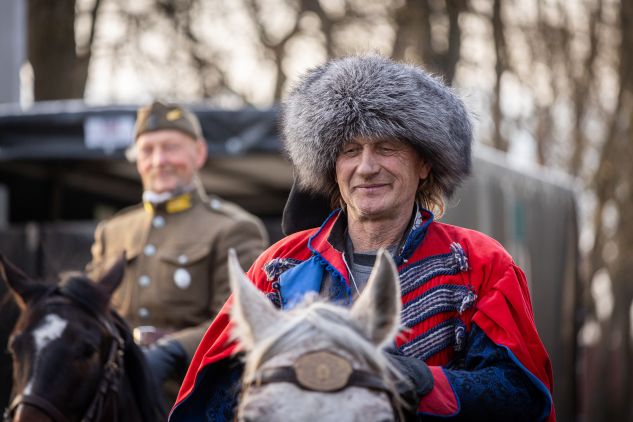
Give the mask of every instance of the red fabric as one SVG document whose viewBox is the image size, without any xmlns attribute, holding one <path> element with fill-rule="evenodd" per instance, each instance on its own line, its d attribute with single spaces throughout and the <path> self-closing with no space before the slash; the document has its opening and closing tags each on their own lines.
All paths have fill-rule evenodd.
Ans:
<svg viewBox="0 0 633 422">
<path fill-rule="evenodd" d="M 433 255 L 447 254 L 451 243 L 459 243 L 468 259 L 469 270 L 457 274 L 437 276 L 402 298 L 404 304 L 430 289 L 442 284 L 459 284 L 471 287 L 478 297 L 475 305 L 458 316 L 469 330 L 472 323 L 476 323 L 494 343 L 508 347 L 521 363 L 551 391 L 553 384 L 551 362 L 535 328 L 527 284 L 522 271 L 513 262 L 509 254 L 494 240 L 478 232 L 444 224 L 432 223 L 423 241 L 409 258 L 405 266 Z M 259 257 L 248 272 L 248 276 L 261 291 L 269 292 L 273 289 L 263 269 L 264 265 L 274 258 L 308 259 L 312 254 L 307 247 L 308 238 L 316 233 L 311 245 L 346 278 L 347 272 L 339 253 L 326 241 L 336 218 L 331 218 L 319 233 L 317 229 L 300 232 L 285 238 L 272 246 Z M 231 324 L 229 318 L 230 298 L 207 331 L 196 352 L 180 390 L 176 405 L 192 392 L 197 374 L 208 365 L 230 356 L 236 348 L 236 343 L 230 341 Z M 419 408 L 439 408 L 452 409 L 449 397 L 452 390 L 441 369 L 435 369 L 437 390 L 424 397 Z M 424 321 L 399 337 L 397 343 L 401 345 L 428 329 L 447 319 L 451 315 L 439 314 Z M 426 362 L 432 368 L 448 364 L 453 354 L 452 348 L 447 349 L 430 357 Z M 547 422 L 555 422 L 554 407 Z"/>
<path fill-rule="evenodd" d="M 500 244 L 487 236 L 475 231 L 449 225 L 436 223 L 431 225 L 423 246 L 414 256 L 420 254 L 427 256 L 444 253 L 443 245 L 456 242 L 462 246 L 469 262 L 469 271 L 461 273 L 464 283 L 473 287 L 478 297 L 474 308 L 461 315 L 469 330 L 472 323 L 476 323 L 494 343 L 508 347 L 526 369 L 538 378 L 551 393 L 553 389 L 553 377 L 550 359 L 538 335 L 534 322 L 529 290 L 524 274 Z M 427 361 L 429 365 L 445 364 L 436 360 L 442 355 L 438 354 Z M 425 290 L 443 282 L 441 276 L 433 280 L 431 285 L 423 287 Z M 552 422 L 556 420 L 554 406 L 547 421 Z M 414 290 L 409 296 L 418 296 Z"/>
<path fill-rule="evenodd" d="M 442 368 L 438 366 L 429 366 L 434 379 L 433 389 L 424 398 L 420 403 L 418 407 L 418 412 L 436 415 L 450 416 L 456 414 L 459 409 L 459 404 L 452 388 Z"/>
</svg>

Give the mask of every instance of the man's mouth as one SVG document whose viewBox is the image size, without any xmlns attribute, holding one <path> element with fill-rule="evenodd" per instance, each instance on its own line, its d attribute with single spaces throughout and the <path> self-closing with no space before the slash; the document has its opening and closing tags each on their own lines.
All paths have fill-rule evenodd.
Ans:
<svg viewBox="0 0 633 422">
<path fill-rule="evenodd" d="M 153 176 L 162 178 L 163 177 L 168 177 L 172 175 L 173 173 L 174 172 L 163 170 L 159 171 L 157 171 L 153 172 Z"/>
<path fill-rule="evenodd" d="M 388 184 L 386 183 L 365 183 L 367 184 L 363 184 L 357 185 L 354 189 L 356 190 L 360 190 L 369 192 L 383 188 L 388 186 Z"/>
</svg>

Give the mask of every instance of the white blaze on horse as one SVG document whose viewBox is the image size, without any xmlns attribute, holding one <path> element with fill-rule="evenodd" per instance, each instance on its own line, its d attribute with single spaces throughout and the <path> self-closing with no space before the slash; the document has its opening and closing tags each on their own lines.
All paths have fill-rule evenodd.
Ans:
<svg viewBox="0 0 633 422">
<path fill-rule="evenodd" d="M 239 339 L 242 349 L 246 353 L 241 395 L 237 411 L 237 421 L 320 421 L 331 420 L 384 422 L 396 420 L 400 412 L 389 366 L 382 352 L 382 348 L 392 343 L 400 327 L 401 298 L 397 270 L 388 252 L 380 251 L 366 288 L 350 309 L 308 297 L 301 306 L 289 311 L 280 311 L 252 284 L 240 267 L 233 250 L 228 261 L 234 300 L 231 313 L 235 325 L 234 333 Z"/>
<path fill-rule="evenodd" d="M 0 254 L 0 284 L 3 280 L 13 293 L 21 312 L 10 338 L 9 349 L 13 358 L 13 400 L 4 415 L 4 420 L 14 422 L 101 422 L 120 421 L 153 422 L 166 419 L 157 388 L 141 351 L 133 342 L 129 328 L 109 306 L 110 297 L 121 281 L 124 269 L 124 258 L 119 259 L 99 280 L 92 281 L 82 273 L 66 273 L 59 284 L 48 283 L 32 280 Z"/>
</svg>

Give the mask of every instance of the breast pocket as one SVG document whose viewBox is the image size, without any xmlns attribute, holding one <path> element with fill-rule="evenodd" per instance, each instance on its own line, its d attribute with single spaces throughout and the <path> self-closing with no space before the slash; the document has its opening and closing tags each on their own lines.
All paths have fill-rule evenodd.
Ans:
<svg viewBox="0 0 633 422">
<path fill-rule="evenodd" d="M 208 270 L 210 249 L 210 245 L 194 244 L 192 245 L 178 245 L 163 249 L 159 255 L 160 261 L 161 283 L 163 287 L 161 294 L 165 302 L 175 304 L 192 307 L 191 311 L 194 312 L 199 309 L 208 307 L 209 289 Z"/>
</svg>

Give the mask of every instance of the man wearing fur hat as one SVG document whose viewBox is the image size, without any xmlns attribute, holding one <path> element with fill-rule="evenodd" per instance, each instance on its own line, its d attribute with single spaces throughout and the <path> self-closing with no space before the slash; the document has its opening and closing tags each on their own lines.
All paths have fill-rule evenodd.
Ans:
<svg viewBox="0 0 633 422">
<path fill-rule="evenodd" d="M 135 132 L 136 165 L 144 188 L 143 203 L 124 210 L 98 225 L 92 250 L 93 259 L 87 270 L 97 274 L 113 259 L 125 252 L 127 261 L 124 279 L 114 295 L 113 305 L 134 329 L 134 337 L 142 346 L 157 379 L 163 383 L 171 406 L 188 364 L 207 327 L 229 295 L 227 267 L 227 250 L 236 248 L 244 265 L 250 265 L 267 245 L 267 234 L 260 220 L 237 206 L 214 196 L 207 196 L 198 182 L 197 173 L 206 161 L 207 149 L 197 116 L 181 106 L 157 101 L 138 110 Z"/>
<path fill-rule="evenodd" d="M 319 227 L 290 234 L 263 253 L 247 273 L 249 277 L 279 308 L 288 309 L 310 290 L 341 304 L 351 304 L 365 285 L 378 249 L 388 249 L 398 266 L 402 296 L 402 322 L 407 328 L 387 352 L 390 361 L 409 382 L 398 384 L 400 393 L 411 405 L 411 417 L 424 420 L 555 421 L 552 399 L 552 373 L 549 359 L 535 328 L 525 275 L 499 243 L 478 232 L 439 223 L 434 218 L 443 212 L 444 202 L 471 169 L 471 125 L 462 101 L 446 86 L 417 67 L 393 62 L 378 56 L 357 56 L 332 61 L 309 71 L 290 94 L 283 109 L 283 139 L 297 173 L 298 190 L 328 198 L 333 211 Z M 229 319 L 226 306 L 210 327 L 196 353 L 171 414 L 171 421 L 187 420 L 201 410 L 221 421 L 226 416 L 227 384 L 237 376 L 224 373 L 239 371 L 239 365 L 226 363 L 237 345 L 228 341 Z M 302 206 L 287 206 L 294 213 Z"/>
</svg>

